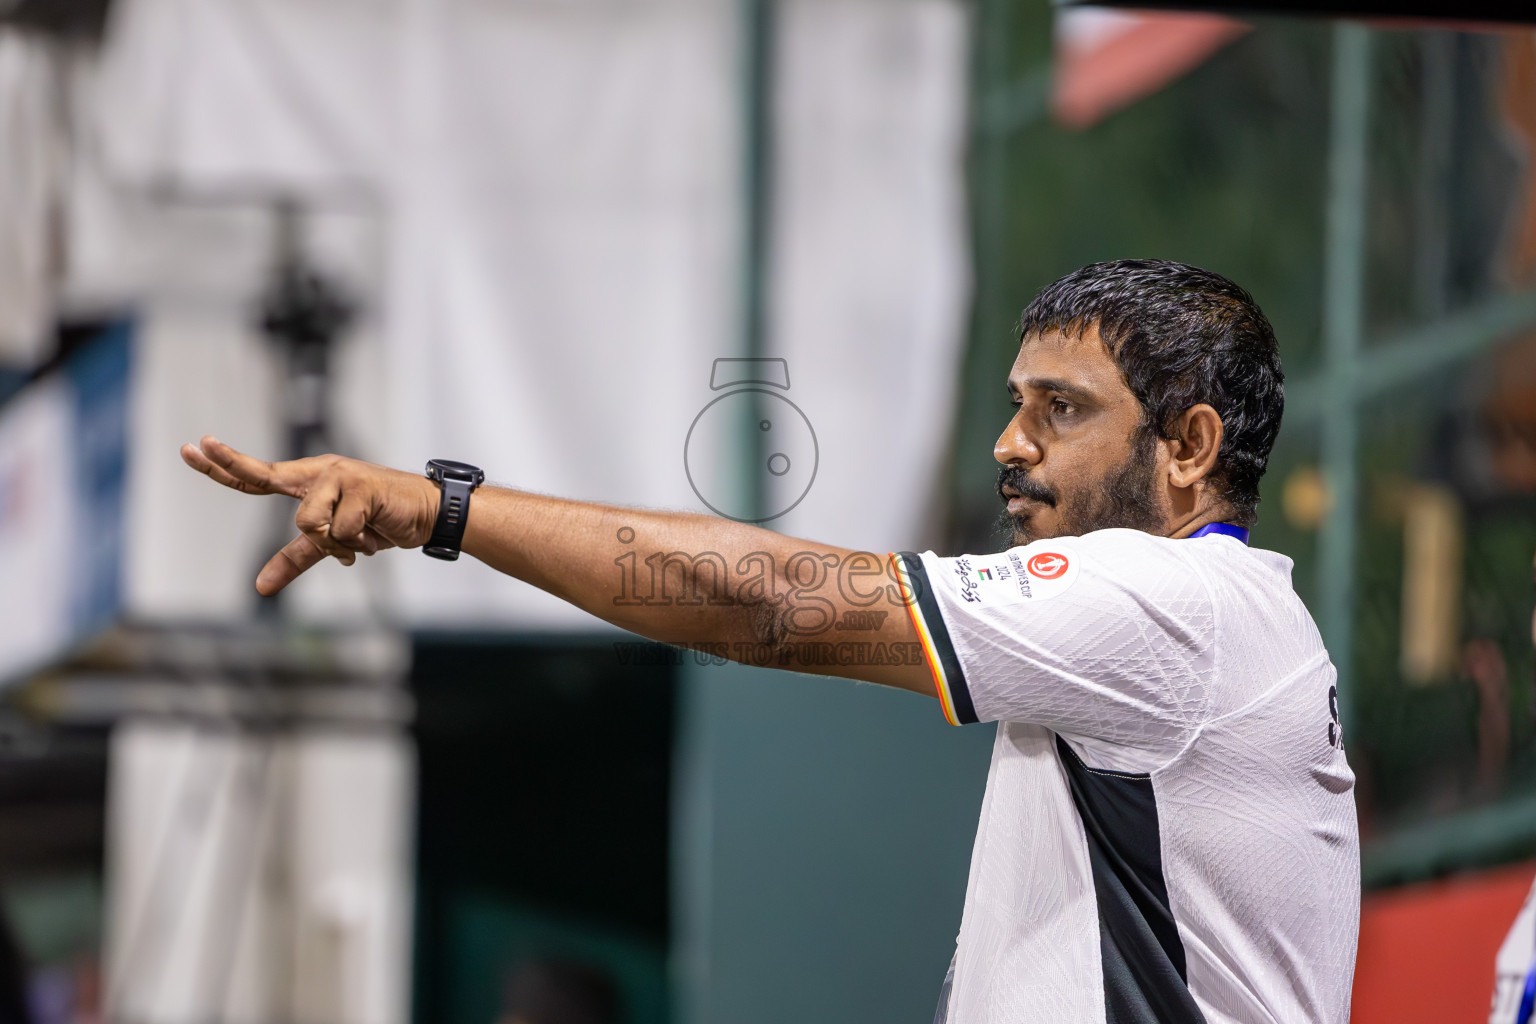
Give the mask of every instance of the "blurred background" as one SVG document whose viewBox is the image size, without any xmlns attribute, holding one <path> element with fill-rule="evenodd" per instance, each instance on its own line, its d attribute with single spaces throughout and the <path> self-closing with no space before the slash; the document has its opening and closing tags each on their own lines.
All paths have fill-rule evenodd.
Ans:
<svg viewBox="0 0 1536 1024">
<path fill-rule="evenodd" d="M 992 731 L 948 728 L 930 700 L 864 686 L 730 665 L 639 642 L 480 565 L 402 555 L 316 568 L 277 601 L 256 598 L 254 571 L 291 532 L 291 502 L 243 499 L 184 469 L 175 449 L 207 432 L 268 459 L 335 451 L 408 469 L 440 456 L 483 465 L 492 481 L 592 500 L 729 512 L 789 533 L 876 551 L 995 549 L 992 443 L 1009 414 L 1003 380 L 1017 344 L 1011 325 L 1038 288 L 1088 261 L 1132 256 L 1169 257 L 1223 272 L 1253 292 L 1280 336 L 1289 399 L 1254 542 L 1285 553 L 1339 668 L 1347 750 L 1358 775 L 1365 895 L 1355 1021 L 1486 1020 L 1496 951 L 1536 873 L 1536 32 L 1492 21 L 1470 0 L 1446 23 L 1420 2 L 1364 22 L 1271 10 L 1155 12 L 988 0 L 0 0 L 0 942 L 0 1021 L 604 1024 L 930 1021 L 957 930 Z M 792 472 L 768 463 L 768 413 L 795 436 Z M 689 440 L 714 415 L 714 443 Z"/>
</svg>

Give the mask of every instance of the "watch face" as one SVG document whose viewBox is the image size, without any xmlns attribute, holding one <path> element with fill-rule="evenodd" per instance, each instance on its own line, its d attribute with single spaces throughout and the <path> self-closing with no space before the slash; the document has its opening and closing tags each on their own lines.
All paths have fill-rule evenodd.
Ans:
<svg viewBox="0 0 1536 1024">
<path fill-rule="evenodd" d="M 480 468 L 470 464 L 448 460 L 433 459 L 427 463 L 427 476 L 434 481 L 440 481 L 445 478 L 462 480 L 477 485 L 484 481 L 484 473 Z"/>
</svg>

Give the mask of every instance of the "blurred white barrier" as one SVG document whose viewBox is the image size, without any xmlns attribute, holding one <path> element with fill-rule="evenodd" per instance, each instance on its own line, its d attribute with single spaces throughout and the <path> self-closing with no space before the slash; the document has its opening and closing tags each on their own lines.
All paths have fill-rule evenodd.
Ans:
<svg viewBox="0 0 1536 1024">
<path fill-rule="evenodd" d="M 410 927 L 410 828 L 415 772 L 410 741 L 390 732 L 302 730 L 272 734 L 211 729 L 205 724 L 137 720 L 119 727 L 113 739 L 109 814 L 107 1019 L 174 1024 L 221 1020 L 237 1024 L 266 1024 L 272 1020 L 323 1021 L 329 1024 L 394 1024 L 408 1018 Z"/>
</svg>

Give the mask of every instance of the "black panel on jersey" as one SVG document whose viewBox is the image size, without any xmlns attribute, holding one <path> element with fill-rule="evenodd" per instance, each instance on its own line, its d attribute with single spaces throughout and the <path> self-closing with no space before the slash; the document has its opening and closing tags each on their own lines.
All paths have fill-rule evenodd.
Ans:
<svg viewBox="0 0 1536 1024">
<path fill-rule="evenodd" d="M 1158 818 L 1151 776 L 1089 768 L 1059 735 L 1056 742 L 1077 811 L 1085 827 L 1098 911 L 1107 1024 L 1203 1024 L 1204 1019 L 1187 986 L 1185 954 L 1172 913 L 1162 869 Z"/>
<path fill-rule="evenodd" d="M 922 559 L 917 553 L 901 552 L 896 555 L 901 561 L 903 570 L 911 580 L 917 604 L 917 610 L 927 628 L 946 677 L 950 683 L 948 687 L 958 724 L 976 724 L 978 720 L 961 665 L 955 650 Z"/>
</svg>

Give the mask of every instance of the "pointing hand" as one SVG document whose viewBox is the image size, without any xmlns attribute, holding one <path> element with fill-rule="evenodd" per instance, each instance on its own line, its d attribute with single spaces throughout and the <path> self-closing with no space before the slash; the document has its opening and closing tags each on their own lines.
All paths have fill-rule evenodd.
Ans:
<svg viewBox="0 0 1536 1024">
<path fill-rule="evenodd" d="M 330 556 L 350 566 L 358 553 L 369 555 L 389 547 L 417 548 L 429 539 L 438 513 L 439 490 L 428 478 L 336 455 L 327 455 L 284 462 L 264 462 L 207 436 L 197 445 L 183 444 L 180 455 L 189 466 L 223 485 L 248 494 L 284 494 L 301 500 L 294 520 L 301 533 L 279 551 L 260 570 L 255 585 L 260 594 L 272 596 L 313 565 Z"/>
</svg>

